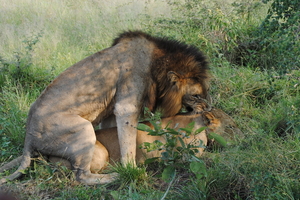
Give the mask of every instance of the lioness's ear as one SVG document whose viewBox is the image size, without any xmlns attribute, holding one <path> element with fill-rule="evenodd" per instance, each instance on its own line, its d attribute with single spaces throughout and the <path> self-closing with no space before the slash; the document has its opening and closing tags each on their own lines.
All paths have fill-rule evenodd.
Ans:
<svg viewBox="0 0 300 200">
<path fill-rule="evenodd" d="M 211 125 L 213 121 L 215 118 L 213 114 L 210 112 L 206 111 L 202 113 L 203 120 L 205 125 L 207 126 Z"/>
<path fill-rule="evenodd" d="M 169 71 L 167 74 L 167 76 L 171 83 L 175 84 L 175 83 L 179 81 L 180 77 L 179 78 L 179 74 L 175 73 L 177 72 Z"/>
</svg>

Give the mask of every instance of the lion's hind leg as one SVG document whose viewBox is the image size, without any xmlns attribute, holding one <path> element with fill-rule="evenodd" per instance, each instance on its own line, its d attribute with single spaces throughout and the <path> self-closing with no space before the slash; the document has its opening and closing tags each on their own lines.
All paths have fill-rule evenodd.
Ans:
<svg viewBox="0 0 300 200">
<path fill-rule="evenodd" d="M 63 123 L 67 123 L 67 120 L 69 120 L 70 124 L 76 124 L 72 127 L 68 127 L 69 131 L 65 134 L 61 136 L 64 143 L 62 142 L 60 147 L 57 148 L 61 149 L 65 149 L 63 157 L 64 158 L 70 161 L 73 171 L 75 172 L 76 178 L 81 183 L 89 185 L 110 183 L 116 179 L 118 175 L 117 173 L 107 174 L 93 174 L 90 169 L 95 147 L 96 139 L 95 133 L 92 124 L 88 121 L 84 119 L 79 116 L 71 116 L 73 117 L 67 116 L 69 117 L 64 119 Z"/>
</svg>

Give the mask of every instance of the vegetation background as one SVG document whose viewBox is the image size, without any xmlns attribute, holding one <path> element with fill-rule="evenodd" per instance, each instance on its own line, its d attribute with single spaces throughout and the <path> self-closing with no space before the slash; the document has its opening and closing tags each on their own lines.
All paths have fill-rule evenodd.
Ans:
<svg viewBox="0 0 300 200">
<path fill-rule="evenodd" d="M 37 159 L 22 179 L 9 183 L 0 189 L 17 195 L 19 199 L 244 199 L 300 199 L 300 24 L 300 2 L 296 0 L 291 1 L 285 0 L 172 0 L 149 0 L 145 1 L 131 0 L 124 1 L 84 0 L 54 0 L 50 1 L 30 0 L 0 0 L 0 159 L 0 163 L 5 163 L 21 154 L 23 146 L 27 113 L 30 106 L 52 79 L 68 67 L 89 55 L 110 46 L 113 38 L 123 31 L 138 29 L 157 36 L 163 36 L 197 46 L 209 57 L 212 76 L 211 91 L 214 106 L 222 109 L 234 118 L 244 134 L 243 138 L 237 136 L 235 144 L 222 149 L 218 148 L 212 149 L 202 158 L 206 167 L 206 176 L 199 181 L 195 176 L 179 170 L 171 183 L 166 183 L 156 176 L 157 172 L 155 166 L 143 166 L 138 169 L 116 169 L 125 176 L 120 182 L 108 185 L 94 186 L 75 185 L 72 173 L 61 166 L 47 163 L 42 159 Z"/>
</svg>

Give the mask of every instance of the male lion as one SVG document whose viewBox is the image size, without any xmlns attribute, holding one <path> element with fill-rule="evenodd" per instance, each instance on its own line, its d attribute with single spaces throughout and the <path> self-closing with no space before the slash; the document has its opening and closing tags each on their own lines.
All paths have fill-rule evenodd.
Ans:
<svg viewBox="0 0 300 200">
<path fill-rule="evenodd" d="M 203 98 L 208 98 L 208 67 L 204 55 L 196 48 L 176 41 L 154 37 L 139 31 L 130 31 L 122 34 L 115 39 L 112 46 L 88 57 L 70 67 L 62 73 L 44 90 L 40 96 L 31 106 L 27 121 L 25 142 L 21 164 L 17 171 L 4 179 L 0 180 L 0 184 L 18 177 L 22 174 L 21 171 L 28 167 L 33 153 L 38 152 L 44 155 L 61 156 L 70 161 L 76 175 L 77 180 L 86 184 L 100 184 L 112 181 L 115 175 L 95 174 L 90 173 L 90 163 L 92 159 L 96 137 L 94 133 L 93 125 L 97 125 L 104 119 L 115 114 L 121 153 L 121 160 L 123 164 L 135 162 L 136 148 L 137 123 L 143 107 L 147 106 L 150 110 L 161 108 L 164 116 L 169 117 L 178 113 L 182 105 L 182 96 L 186 94 L 199 95 Z"/>
</svg>

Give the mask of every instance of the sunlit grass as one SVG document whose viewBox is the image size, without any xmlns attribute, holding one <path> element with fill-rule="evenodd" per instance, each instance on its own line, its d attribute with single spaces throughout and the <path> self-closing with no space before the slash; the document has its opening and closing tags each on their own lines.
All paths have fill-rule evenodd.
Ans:
<svg viewBox="0 0 300 200">
<path fill-rule="evenodd" d="M 116 37 L 121 31 L 135 29 L 143 29 L 143 20 L 145 15 L 159 15 L 163 13 L 168 14 L 168 9 L 162 9 L 161 5 L 165 5 L 167 3 L 157 3 L 159 4 L 141 2 L 97 1 L 47 1 L 27 0 L 21 1 L 13 0 L 8 2 L 3 0 L 0 3 L 0 27 L 1 31 L 0 40 L 0 55 L 4 57 L 11 57 L 12 53 L 26 47 L 22 42 L 26 38 L 41 32 L 43 36 L 35 49 L 34 56 L 34 62 L 38 67 L 45 68 L 49 68 L 53 66 L 60 71 L 66 68 L 72 64 L 93 53 L 102 49 L 110 46 L 112 42 L 112 38 Z"/>
</svg>

